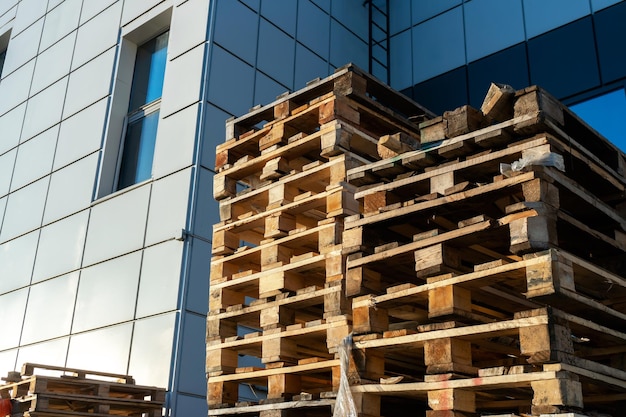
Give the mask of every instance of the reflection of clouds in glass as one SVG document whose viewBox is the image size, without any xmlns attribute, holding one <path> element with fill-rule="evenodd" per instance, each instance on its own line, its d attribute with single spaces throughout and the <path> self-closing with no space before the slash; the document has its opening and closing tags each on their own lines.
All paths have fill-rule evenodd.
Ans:
<svg viewBox="0 0 626 417">
<path fill-rule="evenodd" d="M 75 299 L 79 273 L 76 272 L 40 283 L 31 287 L 25 318 L 21 344 L 28 344 L 68 334 L 70 329 L 73 312 L 73 303 Z"/>
<path fill-rule="evenodd" d="M 66 358 L 68 345 L 69 341 L 69 337 L 65 337 L 60 339 L 56 339 L 51 341 L 40 343 L 20 348 L 17 358 L 17 370 L 19 370 L 24 363 L 33 363 L 44 364 L 54 366 L 64 366 Z M 37 368 L 36 373 L 38 375 L 59 375 L 58 371 L 49 371 Z"/>
<path fill-rule="evenodd" d="M 89 215 L 88 211 L 83 211 L 79 213 L 49 225 L 41 230 L 41 235 L 36 258 L 32 282 L 36 282 L 80 268 L 81 258 Z"/>
<path fill-rule="evenodd" d="M 11 279 L 0 279 L 0 294 L 16 289 L 29 284 L 32 271 L 32 267 L 35 257 L 39 232 L 36 231 L 0 245 L 0 277 L 11 277 Z M 0 198 L 0 211 L 3 207 L 3 203 Z"/>
<path fill-rule="evenodd" d="M 141 252 L 137 252 L 105 262 L 82 270 L 77 299 L 75 317 L 72 329 L 74 333 L 130 320 L 134 318 L 135 303 L 141 258 Z"/>
<path fill-rule="evenodd" d="M 152 385 L 162 387 L 168 387 L 172 348 L 172 344 L 176 316 L 175 312 L 164 315 L 147 318 L 136 322 L 133 336 L 133 342 L 130 355 L 129 374 L 133 376 L 138 385 Z"/>
<path fill-rule="evenodd" d="M 3 335 L 0 339 L 0 350 L 7 349 L 18 345 L 28 293 L 28 289 L 23 289 L 0 296 L 0 317 L 2 317 L 2 326 Z"/>
<path fill-rule="evenodd" d="M 132 323 L 125 324 L 71 336 L 67 364 L 68 367 L 113 373 L 126 374 L 130 345 L 132 329 Z"/>
</svg>

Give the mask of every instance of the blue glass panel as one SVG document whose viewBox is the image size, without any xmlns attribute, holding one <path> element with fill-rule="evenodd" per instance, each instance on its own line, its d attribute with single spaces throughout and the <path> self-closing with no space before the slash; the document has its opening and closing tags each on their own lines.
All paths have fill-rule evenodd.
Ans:
<svg viewBox="0 0 626 417">
<path fill-rule="evenodd" d="M 590 13 L 590 6 L 588 0 L 524 0 L 524 12 L 526 24 L 527 38 L 531 38 L 587 15 Z"/>
<path fill-rule="evenodd" d="M 412 80 L 413 73 L 411 49 L 411 31 L 408 30 L 394 36 L 390 40 L 390 74 L 391 86 L 396 89 L 402 89 L 413 85 Z"/>
<path fill-rule="evenodd" d="M 591 17 L 587 17 L 528 41 L 528 51 L 531 79 L 531 83 L 539 85 L 561 100 L 586 89 L 590 89 L 598 86 L 600 81 Z"/>
<path fill-rule="evenodd" d="M 214 46 L 212 51 L 210 75 L 209 80 L 209 100 L 214 104 L 230 113 L 238 116 L 246 113 L 253 105 L 254 79 L 254 72 L 253 68 L 221 48 Z"/>
<path fill-rule="evenodd" d="M 159 116 L 159 110 L 146 116 L 135 122 L 129 124 L 125 140 L 121 164 L 117 189 L 121 189 L 147 179 L 151 177 L 152 166 L 157 128 Z"/>
<path fill-rule="evenodd" d="M 291 36 L 295 36 L 296 26 L 296 11 L 298 4 L 296 1 L 287 1 L 263 0 L 261 4 L 261 14 L 268 20 L 285 31 Z"/>
<path fill-rule="evenodd" d="M 435 113 L 441 114 L 445 111 L 452 110 L 460 106 L 468 103 L 466 67 L 462 67 L 419 84 L 415 85 L 413 89 L 413 99 Z"/>
<path fill-rule="evenodd" d="M 167 45 L 169 36 L 169 32 L 165 32 L 137 48 L 137 52 L 133 77 L 133 83 L 131 89 L 131 97 L 129 110 L 134 110 L 161 97 L 162 92 L 165 68 L 167 57 Z"/>
<path fill-rule="evenodd" d="M 614 4 L 618 3 L 623 0 L 591 0 L 591 3 L 593 12 L 595 12 Z"/>
<path fill-rule="evenodd" d="M 463 15 L 461 6 L 412 28 L 413 41 L 413 76 L 414 82 L 420 82 L 465 64 L 465 42 L 463 24 Z"/>
<path fill-rule="evenodd" d="M 329 75 L 329 70 L 328 63 L 320 58 L 303 46 L 297 43 L 296 56 L 295 88 L 298 89 L 305 87 L 306 83 L 316 78 L 323 78 Z"/>
<path fill-rule="evenodd" d="M 511 85 L 514 89 L 520 89 L 529 86 L 528 63 L 525 44 L 522 43 L 474 62 L 468 65 L 470 105 L 480 109 L 491 82 Z"/>
<path fill-rule="evenodd" d="M 329 49 L 330 25 L 330 16 L 308 0 L 302 0 L 298 6 L 298 18 L 297 37 L 298 41 L 302 43 L 324 58 L 328 58 Z"/>
<path fill-rule="evenodd" d="M 473 0 L 465 5 L 465 24 L 467 47 L 467 58 L 470 62 L 525 40 L 522 5 L 520 0 L 503 1 L 499 0 Z M 500 16 L 507 16 L 507 18 L 497 18 Z M 492 15 L 494 18 L 485 18 Z"/>
<path fill-rule="evenodd" d="M 461 4 L 463 0 L 438 0 L 434 1 L 412 0 L 412 17 L 413 25 L 431 18 L 451 8 Z M 389 8 L 394 7 L 392 1 Z M 407 0 L 396 0 L 399 2 L 403 2 Z"/>
<path fill-rule="evenodd" d="M 368 37 L 368 28 L 369 10 L 366 6 L 366 2 L 358 1 L 333 1 L 331 3 L 332 17 L 346 27 L 364 41 L 367 41 Z"/>
<path fill-rule="evenodd" d="M 624 39 L 626 39 L 626 6 L 626 2 L 622 3 L 598 13 L 594 17 L 595 23 L 594 27 L 597 39 L 597 45 L 600 62 L 601 74 L 603 83 L 607 83 L 622 78 L 626 76 L 626 54 L 624 54 Z"/>
<path fill-rule="evenodd" d="M 591 126 L 600 133 L 619 147 L 626 152 L 626 131 L 623 126 L 623 121 L 626 120 L 626 93 L 624 89 L 620 89 L 569 107 Z"/>
<path fill-rule="evenodd" d="M 406 29 L 410 28 L 411 24 L 411 2 L 404 0 L 389 0 L 389 29 L 391 36 Z"/>
<path fill-rule="evenodd" d="M 214 36 L 215 42 L 230 52 L 251 65 L 255 65 L 258 30 L 258 15 L 240 2 L 235 0 L 219 0 L 217 3 L 217 14 L 215 20 L 215 27 Z"/>
<path fill-rule="evenodd" d="M 332 66 L 340 67 L 351 62 L 362 68 L 368 68 L 369 59 L 368 58 L 368 44 L 335 20 L 331 19 L 331 46 L 330 57 Z"/>
<path fill-rule="evenodd" d="M 293 88 L 293 77 L 295 46 L 295 40 L 264 19 L 261 19 L 259 33 L 258 59 L 257 64 L 259 69 L 289 88 Z"/>
</svg>

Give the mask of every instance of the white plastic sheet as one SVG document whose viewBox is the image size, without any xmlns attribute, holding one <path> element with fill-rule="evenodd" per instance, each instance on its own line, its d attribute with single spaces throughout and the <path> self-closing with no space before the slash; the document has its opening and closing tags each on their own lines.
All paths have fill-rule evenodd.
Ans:
<svg viewBox="0 0 626 417">
<path fill-rule="evenodd" d="M 333 414 L 333 417 L 358 417 L 356 407 L 350 388 L 348 379 L 348 375 L 352 343 L 352 335 L 349 335 L 343 339 L 339 347 L 340 367 L 340 381 Z"/>
<path fill-rule="evenodd" d="M 506 176 L 510 176 L 514 172 L 520 172 L 525 168 L 531 166 L 547 166 L 554 167 L 561 171 L 565 172 L 565 163 L 562 155 L 552 152 L 546 152 L 540 148 L 531 149 L 524 151 L 524 157 L 510 164 L 500 163 L 500 173 Z"/>
</svg>

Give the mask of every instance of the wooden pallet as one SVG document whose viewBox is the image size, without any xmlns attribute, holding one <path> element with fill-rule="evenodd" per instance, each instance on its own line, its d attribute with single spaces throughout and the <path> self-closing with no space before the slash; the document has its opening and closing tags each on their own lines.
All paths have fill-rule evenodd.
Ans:
<svg viewBox="0 0 626 417">
<path fill-rule="evenodd" d="M 281 96 L 274 102 L 252 110 L 246 115 L 230 120 L 226 123 L 226 142 L 217 148 L 216 170 L 233 163 L 239 157 L 245 156 L 258 157 L 260 152 L 285 139 L 290 134 L 308 134 L 317 130 L 320 125 L 337 118 L 361 125 L 373 133 L 399 129 L 411 134 L 419 135 L 419 126 L 408 118 L 434 118 L 434 114 L 405 96 L 395 91 L 355 66 L 350 64 L 337 70 L 332 76 L 312 82 L 305 88 L 294 93 Z"/>
<path fill-rule="evenodd" d="M 541 88 L 533 87 L 518 91 L 494 84 L 480 110 L 466 105 L 437 117 L 397 95 L 357 68 L 348 67 L 327 78 L 227 123 L 227 141 L 218 148 L 214 196 L 220 203 L 220 222 L 214 226 L 211 272 L 211 299 L 207 324 L 207 363 L 210 415 L 329 415 L 341 376 L 338 344 L 350 333 L 355 338 L 348 373 L 357 410 L 366 416 L 425 414 L 430 417 L 562 413 L 596 409 L 614 414 L 626 397 L 626 336 L 623 332 L 626 316 L 626 157 Z M 269 398 L 253 403 L 239 401 L 238 389 L 248 385 L 266 388 Z M 246 366 L 240 358 L 246 355 L 259 359 L 257 367 Z"/>
<path fill-rule="evenodd" d="M 136 385 L 131 376 L 54 366 L 27 363 L 22 367 L 21 380 L 0 386 L 0 395 L 4 398 L 12 398 L 12 416 L 79 416 L 142 415 L 154 417 L 161 416 L 164 403 L 166 390 L 162 388 Z M 38 369 L 48 372 L 52 371 L 62 373 L 62 376 L 45 376 L 34 373 Z"/>
</svg>

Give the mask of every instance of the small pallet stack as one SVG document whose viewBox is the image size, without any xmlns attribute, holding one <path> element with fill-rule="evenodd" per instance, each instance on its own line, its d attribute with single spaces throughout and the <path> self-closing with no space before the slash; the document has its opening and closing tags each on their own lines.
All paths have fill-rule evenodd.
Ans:
<svg viewBox="0 0 626 417">
<path fill-rule="evenodd" d="M 9 378 L 4 378 L 8 383 L 0 387 L 0 398 L 11 403 L 11 417 L 75 417 L 88 416 L 92 417 L 119 416 L 132 416 L 161 417 L 167 391 L 163 388 L 136 385 L 131 376 L 27 363 L 22 368 L 21 374 L 16 372 Z M 35 375 L 35 369 L 45 372 L 60 372 L 62 376 Z"/>
<path fill-rule="evenodd" d="M 210 285 L 210 303 L 207 328 L 208 401 L 211 415 L 258 413 L 267 416 L 294 408 L 327 414 L 339 380 L 338 344 L 351 332 L 350 306 L 343 287 L 345 258 L 342 253 L 343 217 L 359 213 L 352 187 L 346 183 L 347 170 L 379 159 L 377 148 L 378 136 L 390 130 L 419 137 L 419 120 L 411 121 L 401 114 L 419 115 L 423 121 L 432 114 L 353 66 L 346 66 L 324 80 L 315 80 L 300 92 L 280 97 L 273 104 L 251 110 L 248 115 L 227 121 L 227 141 L 217 148 L 214 196 L 219 202 L 221 223 L 214 225 Z M 247 385 L 266 387 L 267 397 L 254 402 L 239 401 L 239 388 Z M 256 358 L 259 366 L 251 367 L 240 361 L 242 354 Z"/>
<path fill-rule="evenodd" d="M 467 105 L 421 124 L 421 148 L 347 171 L 363 213 L 346 218 L 343 245 L 347 256 L 346 289 L 353 302 L 354 347 L 370 382 L 352 388 L 362 412 L 371 415 L 402 415 L 407 406 L 420 407 L 428 417 L 453 417 L 473 415 L 547 415 L 582 416 L 595 409 L 614 416 L 621 415 L 626 397 L 626 321 L 626 156 L 540 88 L 532 87 L 518 91 L 493 84 L 480 111 Z"/>
<path fill-rule="evenodd" d="M 330 416 L 341 375 L 338 347 L 346 335 L 354 334 L 349 377 L 353 399 L 360 415 L 459 417 L 482 415 L 523 416 L 555 415 L 576 416 L 597 410 L 617 416 L 626 399 L 626 281 L 626 157 L 541 88 L 531 87 L 519 91 L 493 84 L 480 110 L 465 106 L 437 117 L 351 65 L 298 91 L 227 123 L 227 141 L 217 147 L 214 196 L 219 202 L 220 222 L 214 226 L 207 328 L 207 364 L 209 415 Z M 239 400 L 239 390 L 246 385 L 266 387 L 267 398 L 253 402 Z M 258 367 L 251 367 L 242 359 L 245 355 L 258 358 Z"/>
</svg>

